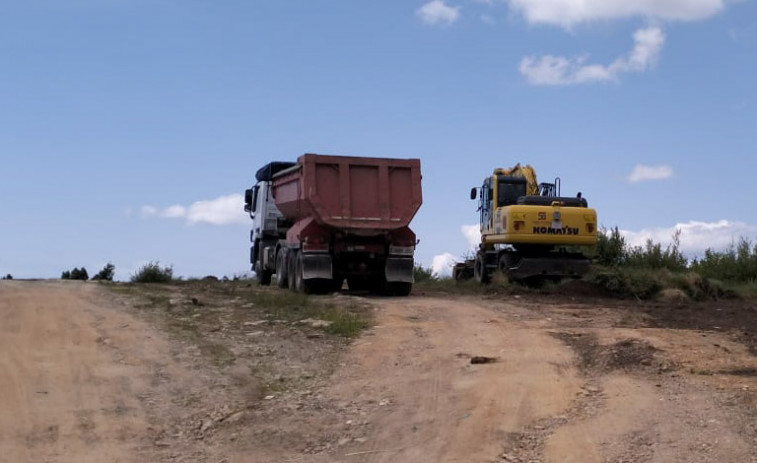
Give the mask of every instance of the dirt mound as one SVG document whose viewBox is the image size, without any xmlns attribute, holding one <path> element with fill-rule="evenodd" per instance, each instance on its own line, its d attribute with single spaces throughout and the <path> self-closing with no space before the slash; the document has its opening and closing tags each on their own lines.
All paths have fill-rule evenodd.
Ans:
<svg viewBox="0 0 757 463">
<path fill-rule="evenodd" d="M 597 297 L 602 298 L 614 296 L 610 292 L 589 282 L 582 280 L 569 280 L 561 283 L 556 291 L 561 296 L 588 297 L 593 298 Z"/>
<path fill-rule="evenodd" d="M 632 339 L 626 339 L 610 345 L 601 345 L 594 334 L 566 333 L 557 333 L 553 335 L 568 345 L 575 351 L 579 358 L 578 365 L 583 373 L 589 375 L 595 375 L 604 374 L 616 370 L 622 370 L 626 371 L 645 368 L 654 364 L 654 356 L 657 349 L 644 340 Z"/>
<path fill-rule="evenodd" d="M 689 298 L 683 290 L 675 288 L 666 288 L 657 295 L 655 299 L 661 302 L 677 304 L 682 304 L 688 302 Z"/>
</svg>

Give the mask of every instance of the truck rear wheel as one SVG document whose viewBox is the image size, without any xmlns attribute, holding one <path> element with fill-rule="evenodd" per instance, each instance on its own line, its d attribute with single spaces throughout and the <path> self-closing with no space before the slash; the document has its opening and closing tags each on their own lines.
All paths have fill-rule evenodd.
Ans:
<svg viewBox="0 0 757 463">
<path fill-rule="evenodd" d="M 347 277 L 347 283 L 350 291 L 365 291 L 370 289 L 370 282 L 364 277 L 350 276 L 352 277 Z"/>
<path fill-rule="evenodd" d="M 336 275 L 329 283 L 329 292 L 337 292 L 341 290 L 345 279 L 343 276 Z"/>
<path fill-rule="evenodd" d="M 270 270 L 259 270 L 261 271 L 256 271 L 256 279 L 259 285 L 266 286 L 270 285 L 271 281 L 272 273 Z"/>
<path fill-rule="evenodd" d="M 295 269 L 293 277 L 295 281 L 294 285 L 296 293 L 297 292 L 308 294 L 317 294 L 323 292 L 321 280 L 317 279 L 309 279 L 307 280 L 303 278 L 304 270 L 303 257 L 301 252 L 297 252 L 296 257 Z M 290 274 L 290 280 L 292 277 Z"/>
<path fill-rule="evenodd" d="M 412 288 L 413 284 L 405 282 L 392 282 L 387 284 L 387 295 L 405 297 L 410 295 Z"/>
<path fill-rule="evenodd" d="M 290 250 L 289 253 L 287 279 L 289 289 L 296 292 L 298 290 L 296 285 L 297 281 L 297 266 L 298 250 Z"/>
<path fill-rule="evenodd" d="M 288 278 L 286 264 L 286 251 L 282 248 L 277 255 L 276 262 L 276 275 L 277 279 L 276 283 L 279 288 L 284 288 L 288 287 Z"/>
</svg>

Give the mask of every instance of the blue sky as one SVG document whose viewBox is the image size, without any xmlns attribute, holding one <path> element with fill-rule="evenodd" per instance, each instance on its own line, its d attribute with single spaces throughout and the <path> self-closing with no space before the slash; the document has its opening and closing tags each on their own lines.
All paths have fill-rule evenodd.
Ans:
<svg viewBox="0 0 757 463">
<path fill-rule="evenodd" d="M 709 246 L 722 247 L 741 236 L 757 239 L 757 185 L 757 6 L 753 0 L 551 0 L 315 1 L 43 0 L 4 3 L 0 24 L 0 274 L 23 278 L 57 278 L 62 270 L 84 265 L 92 274 L 110 260 L 122 280 L 147 261 L 160 261 L 182 276 L 231 275 L 248 270 L 249 218 L 242 212 L 241 195 L 259 166 L 271 160 L 293 160 L 304 152 L 422 159 L 424 204 L 412 225 L 421 241 L 416 257 L 427 266 L 466 253 L 477 216 L 467 192 L 494 168 L 529 162 L 544 181 L 560 175 L 565 195 L 581 190 L 605 226 L 619 226 L 634 243 L 650 237 L 666 241 L 675 228 L 682 228 L 684 249 L 694 255 Z"/>
</svg>

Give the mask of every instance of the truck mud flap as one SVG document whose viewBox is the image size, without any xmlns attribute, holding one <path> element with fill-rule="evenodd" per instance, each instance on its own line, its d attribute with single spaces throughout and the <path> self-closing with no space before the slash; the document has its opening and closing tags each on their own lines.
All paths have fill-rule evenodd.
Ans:
<svg viewBox="0 0 757 463">
<path fill-rule="evenodd" d="M 414 283 L 413 268 L 414 270 L 414 262 L 413 258 L 397 258 L 391 257 L 386 259 L 385 276 L 387 282 L 395 282 Z"/>
<path fill-rule="evenodd" d="M 589 272 L 590 268 L 590 259 L 547 257 L 524 257 L 519 261 L 517 265 L 507 269 L 508 276 L 515 279 L 523 279 L 541 276 L 564 277 L 579 277 Z"/>
<path fill-rule="evenodd" d="M 332 279 L 332 259 L 330 255 L 326 254 L 302 254 L 302 279 Z"/>
</svg>

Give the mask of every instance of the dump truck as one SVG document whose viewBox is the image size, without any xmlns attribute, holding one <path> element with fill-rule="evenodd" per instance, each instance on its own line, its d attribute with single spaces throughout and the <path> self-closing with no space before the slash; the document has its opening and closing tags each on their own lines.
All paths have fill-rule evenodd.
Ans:
<svg viewBox="0 0 757 463">
<path fill-rule="evenodd" d="M 508 169 L 494 169 L 493 174 L 485 178 L 481 187 L 471 188 L 470 199 L 478 199 L 481 240 L 474 258 L 453 267 L 453 276 L 458 280 L 473 277 L 481 283 L 488 283 L 495 272 L 500 271 L 512 280 L 531 282 L 569 277 L 579 277 L 590 270 L 590 262 L 583 251 L 597 243 L 597 215 L 579 191 L 575 197 L 561 197 L 561 181 L 558 176 L 552 183 L 538 183 L 535 170 L 529 165 L 517 165 Z"/>
<path fill-rule="evenodd" d="M 259 283 L 265 285 L 274 284 L 304 293 L 326 293 L 341 289 L 346 279 L 349 290 L 367 290 L 383 294 L 405 296 L 410 293 L 413 284 L 414 256 L 417 239 L 409 225 L 422 203 L 420 160 L 323 155 L 308 153 L 299 157 L 296 162 L 271 162 L 256 171 L 256 184 L 245 192 L 245 209 L 252 218 L 250 261 Z"/>
</svg>

